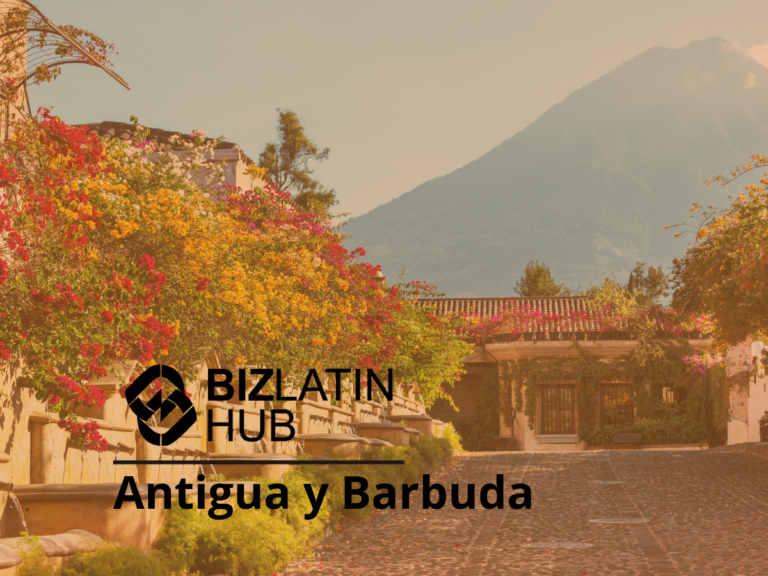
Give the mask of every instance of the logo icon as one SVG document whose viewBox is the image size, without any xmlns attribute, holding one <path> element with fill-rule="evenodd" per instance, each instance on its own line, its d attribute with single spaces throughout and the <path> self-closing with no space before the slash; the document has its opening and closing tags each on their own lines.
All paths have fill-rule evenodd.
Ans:
<svg viewBox="0 0 768 576">
<path fill-rule="evenodd" d="M 146 370 L 126 389 L 125 396 L 130 408 L 137 416 L 139 431 L 143 438 L 151 444 L 158 446 L 167 446 L 175 442 L 197 422 L 197 415 L 191 400 L 186 396 L 182 377 L 173 367 L 161 365 L 155 365 Z M 164 401 L 162 388 L 145 404 L 140 397 L 141 393 L 153 382 L 162 376 L 177 388 Z M 165 432 L 161 434 L 152 429 L 147 423 L 159 410 L 161 421 L 176 408 L 181 409 L 183 416 Z"/>
</svg>

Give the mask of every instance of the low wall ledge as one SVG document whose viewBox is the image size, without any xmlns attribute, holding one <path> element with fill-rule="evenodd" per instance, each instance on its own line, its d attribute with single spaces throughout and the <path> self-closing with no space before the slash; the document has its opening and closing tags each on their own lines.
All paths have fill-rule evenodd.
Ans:
<svg viewBox="0 0 768 576">
<path fill-rule="evenodd" d="M 408 420 L 414 421 L 418 420 L 429 421 L 434 420 L 430 416 L 426 415 L 418 414 L 394 414 L 387 417 L 391 420 L 401 420 L 410 421 Z"/>
<path fill-rule="evenodd" d="M 198 439 L 203 437 L 203 433 L 195 431 L 187 431 L 180 437 L 183 439 L 189 439 L 191 438 Z M 151 429 L 156 432 L 160 434 L 167 432 L 171 428 L 161 427 L 156 427 L 152 426 Z M 135 430 L 137 437 L 141 437 L 139 430 L 132 428 L 128 428 L 131 430 Z M 163 448 L 168 448 L 167 446 Z"/>
<path fill-rule="evenodd" d="M 297 435 L 296 438 L 303 440 L 306 442 L 323 441 L 334 441 L 357 442 L 362 442 L 363 438 L 355 435 L 342 433 L 328 433 L 324 434 L 320 433 L 321 434 L 309 434 Z"/>
<path fill-rule="evenodd" d="M 118 483 L 106 483 L 104 484 L 44 484 L 14 485 L 13 492 L 22 503 L 41 502 L 54 502 L 115 501 L 122 485 Z M 148 484 L 137 484 L 138 492 L 142 497 L 146 497 L 148 493 Z"/>
<path fill-rule="evenodd" d="M 259 415 L 263 411 L 266 419 L 272 419 L 272 414 L 270 409 L 265 408 L 263 409 L 250 407 L 237 404 L 231 404 L 226 402 L 214 401 L 210 401 L 206 403 L 206 409 L 214 408 L 218 408 L 226 410 L 232 410 L 236 411 L 243 410 L 245 414 Z M 289 419 L 287 415 L 279 413 L 276 416 L 276 421 L 281 422 L 288 422 Z"/>
<path fill-rule="evenodd" d="M 127 432 L 134 432 L 135 428 L 132 426 L 109 421 L 96 419 L 79 417 L 79 420 L 90 422 L 96 422 L 102 430 L 120 431 Z M 60 420 L 58 414 L 54 414 L 43 412 L 35 412 L 30 415 L 30 421 L 32 422 L 44 424 L 57 424 Z"/>
<path fill-rule="evenodd" d="M 22 563 L 22 557 L 15 553 L 13 549 L 5 543 L 5 539 L 0 540 L 0 569 L 12 568 Z"/>
<path fill-rule="evenodd" d="M 91 532 L 80 529 L 72 529 L 60 534 L 45 536 L 39 536 L 39 542 L 45 551 L 46 555 L 50 557 L 57 556 L 69 556 L 83 550 L 89 549 L 96 546 L 102 542 L 102 538 Z M 7 538 L 0 542 L 14 549 L 22 544 L 23 538 Z"/>
<path fill-rule="evenodd" d="M 353 412 L 337 406 L 330 404 L 326 404 L 310 400 L 302 400 L 297 402 L 297 407 L 304 405 L 317 408 L 331 412 L 336 412 L 348 416 L 354 416 Z"/>
<path fill-rule="evenodd" d="M 405 428 L 400 424 L 395 423 L 391 422 L 368 422 L 364 423 L 354 423 L 353 426 L 355 429 L 366 430 L 404 430 Z"/>
</svg>

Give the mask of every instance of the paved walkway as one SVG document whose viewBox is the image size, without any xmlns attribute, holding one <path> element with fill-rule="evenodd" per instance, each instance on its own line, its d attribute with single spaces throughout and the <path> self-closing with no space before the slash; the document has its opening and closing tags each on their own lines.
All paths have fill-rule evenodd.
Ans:
<svg viewBox="0 0 768 576">
<path fill-rule="evenodd" d="M 420 493 L 412 495 L 412 509 L 376 513 L 369 521 L 348 525 L 327 538 L 312 561 L 294 561 L 284 574 L 361 574 L 367 576 L 441 575 L 460 576 L 537 575 L 559 576 L 632 575 L 768 575 L 768 460 L 742 453 L 705 451 L 624 451 L 581 453 L 473 453 L 457 458 L 432 478 L 445 486 L 459 482 L 462 498 L 466 497 L 466 483 L 476 483 L 476 510 L 457 510 L 447 505 L 442 510 L 423 511 Z M 479 488 L 504 473 L 506 489 L 517 479 L 531 486 L 533 498 L 532 510 L 483 510 L 479 504 Z"/>
</svg>

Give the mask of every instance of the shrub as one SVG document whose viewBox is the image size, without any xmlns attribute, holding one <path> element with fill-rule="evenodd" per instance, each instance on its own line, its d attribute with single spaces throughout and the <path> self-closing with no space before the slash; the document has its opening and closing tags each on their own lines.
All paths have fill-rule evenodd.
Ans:
<svg viewBox="0 0 768 576">
<path fill-rule="evenodd" d="M 59 573 L 60 576 L 124 576 L 128 574 L 146 576 L 167 576 L 169 572 L 164 562 L 158 557 L 149 555 L 140 549 L 135 547 L 122 546 L 114 543 L 105 543 L 93 549 L 77 553 L 66 562 Z"/>
<path fill-rule="evenodd" d="M 586 434 L 582 438 L 590 446 L 600 445 L 611 440 L 614 435 L 620 433 L 642 433 L 642 444 L 682 444 L 699 443 L 705 440 L 707 436 L 706 431 L 701 421 L 686 414 L 668 420 L 654 419 L 646 419 L 632 425 L 625 424 L 619 425 L 605 426 L 601 429 L 595 429 Z"/>
<path fill-rule="evenodd" d="M 361 520 L 373 512 L 372 497 L 365 509 L 344 509 L 344 476 L 357 476 L 367 478 L 369 495 L 375 492 L 376 484 L 386 483 L 394 485 L 418 482 L 423 474 L 451 456 L 453 449 L 448 439 L 425 440 L 421 439 L 412 446 L 395 446 L 373 449 L 366 454 L 366 459 L 403 460 L 405 465 L 379 466 L 365 466 L 353 461 L 343 466 L 306 465 L 299 471 L 288 472 L 281 482 L 288 490 L 290 504 L 287 509 L 269 510 L 263 506 L 258 510 L 244 510 L 234 507 L 233 515 L 225 520 L 213 520 L 205 513 L 181 509 L 176 502 L 168 513 L 157 546 L 168 567 L 177 574 L 198 571 L 206 576 L 225 573 L 229 576 L 252 576 L 277 572 L 292 559 L 307 553 L 312 543 L 320 539 L 327 524 L 339 525 L 345 519 Z M 310 521 L 303 516 L 312 509 L 303 485 L 312 483 L 316 495 L 321 484 L 328 484 L 328 490 L 320 513 Z M 242 481 L 262 484 L 262 500 L 270 493 L 265 487 L 277 481 L 257 478 Z"/>
<path fill-rule="evenodd" d="M 55 567 L 48 562 L 48 557 L 36 536 L 30 536 L 23 532 L 23 539 L 21 544 L 16 551 L 22 558 L 22 562 L 18 574 L 20 576 L 54 576 L 56 573 Z"/>
<path fill-rule="evenodd" d="M 447 439 L 439 438 L 429 441 L 420 437 L 415 446 L 426 466 L 427 470 L 431 470 L 450 457 L 452 453 L 452 447 Z"/>
<path fill-rule="evenodd" d="M 183 548 L 188 556 L 174 555 L 168 562 L 177 572 L 186 569 L 200 572 L 205 575 L 226 574 L 230 576 L 255 576 L 278 570 L 285 566 L 291 558 L 298 556 L 302 549 L 301 543 L 291 526 L 268 512 L 236 509 L 228 520 L 214 520 L 204 513 L 199 514 L 194 510 L 183 510 L 177 507 L 172 509 L 166 522 L 172 525 L 167 536 L 157 547 L 169 553 Z M 174 541 L 180 536 L 185 537 L 185 545 L 178 547 Z M 180 534 L 180 526 L 173 525 L 180 520 L 179 524 L 189 531 L 185 534 Z"/>
<path fill-rule="evenodd" d="M 443 438 L 447 440 L 453 450 L 460 452 L 464 451 L 462 444 L 461 438 L 452 423 L 446 423 L 443 433 Z"/>
</svg>

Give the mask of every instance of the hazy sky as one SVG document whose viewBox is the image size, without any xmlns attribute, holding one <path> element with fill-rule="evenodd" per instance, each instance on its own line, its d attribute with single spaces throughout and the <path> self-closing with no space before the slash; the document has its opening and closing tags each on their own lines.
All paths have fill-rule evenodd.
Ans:
<svg viewBox="0 0 768 576">
<path fill-rule="evenodd" d="M 331 148 L 330 159 L 315 170 L 322 183 L 336 189 L 342 210 L 358 216 L 430 179 L 454 171 L 515 134 L 567 95 L 656 44 L 672 48 L 716 35 L 747 48 L 768 43 L 768 3 L 764 0 L 588 1 L 468 2 L 369 1 L 151 0 L 38 0 L 37 6 L 56 23 L 83 27 L 114 43 L 120 54 L 113 58 L 116 71 L 132 86 L 129 92 L 98 69 L 69 65 L 55 83 L 31 89 L 32 106 L 51 105 L 66 122 L 127 121 L 132 113 L 146 126 L 186 132 L 196 128 L 238 143 L 255 160 L 264 144 L 275 138 L 276 108 L 292 108 L 304 121 L 308 135 L 321 146 Z M 768 56 L 768 47 L 753 52 Z"/>
</svg>

